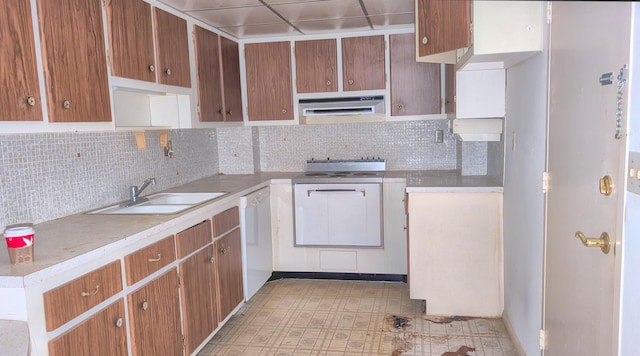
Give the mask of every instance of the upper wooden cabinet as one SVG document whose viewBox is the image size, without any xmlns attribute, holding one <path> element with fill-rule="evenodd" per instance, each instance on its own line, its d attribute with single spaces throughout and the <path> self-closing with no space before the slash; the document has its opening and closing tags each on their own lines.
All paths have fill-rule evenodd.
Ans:
<svg viewBox="0 0 640 356">
<path fill-rule="evenodd" d="M 471 0 L 416 0 L 415 10 L 416 10 L 418 21 L 416 25 L 417 53 L 421 57 L 454 50 L 471 46 Z"/>
<path fill-rule="evenodd" d="M 34 39 L 34 34 L 31 17 L 30 1 L 10 0 L 0 14 L 0 45 L 3 49 L 0 53 L 0 79 L 3 84 L 3 90 L 0 90 L 0 105 L 3 109 L 0 115 L 0 121 L 35 121 L 42 120 L 42 110 L 36 62 Z"/>
<path fill-rule="evenodd" d="M 158 83 L 163 84 L 186 87 L 191 87 L 188 42 L 187 22 L 183 19 L 158 8 L 154 8 L 156 31 L 156 42 L 158 71 Z"/>
<path fill-rule="evenodd" d="M 96 122 L 111 121 L 111 107 L 107 74 L 107 65 L 103 29 L 101 0 L 84 1 L 68 0 L 51 1 L 47 0 L 38 0 L 38 12 L 45 79 L 48 90 L 48 100 L 49 122 Z"/>
<path fill-rule="evenodd" d="M 372 90 L 377 89 L 385 89 L 385 47 L 384 36 L 380 35 L 378 36 L 357 37 L 343 38 L 342 42 L 343 87 L 344 91 Z"/>
<path fill-rule="evenodd" d="M 337 92 L 338 88 L 337 77 L 337 48 L 335 39 L 320 40 L 296 41 L 295 46 L 296 76 L 297 93 L 332 92 Z"/>
<path fill-rule="evenodd" d="M 110 59 L 112 75 L 151 82 L 156 82 L 151 7 L 148 3 L 141 0 L 107 0 L 106 9 L 108 23 L 110 48 L 111 54 Z"/>
<path fill-rule="evenodd" d="M 455 66 L 448 63 L 445 67 L 445 113 L 455 113 L 456 95 L 456 75 Z"/>
<path fill-rule="evenodd" d="M 223 84 L 224 103 L 225 111 L 224 115 L 225 121 L 243 121 L 243 115 L 241 91 L 241 84 L 239 58 L 239 47 L 237 43 L 221 36 L 220 42 Z"/>
<path fill-rule="evenodd" d="M 440 64 L 416 62 L 414 54 L 414 36 L 412 33 L 389 35 L 390 49 L 390 59 L 391 107 L 391 116 L 412 115 L 437 114 L 441 112 L 440 98 L 441 94 Z"/>
<path fill-rule="evenodd" d="M 248 110 L 249 121 L 272 120 L 293 120 L 293 99 L 291 53 L 290 42 L 271 42 L 267 43 L 253 43 L 245 45 L 246 84 L 247 88 Z"/>
</svg>

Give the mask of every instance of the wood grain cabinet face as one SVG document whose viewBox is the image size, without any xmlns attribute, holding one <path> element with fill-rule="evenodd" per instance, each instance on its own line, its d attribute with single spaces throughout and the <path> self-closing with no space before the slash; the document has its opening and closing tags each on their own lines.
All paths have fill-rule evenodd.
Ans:
<svg viewBox="0 0 640 356">
<path fill-rule="evenodd" d="M 127 296 L 132 350 L 132 355 L 183 355 L 180 308 L 178 276 L 175 268 L 146 284 L 142 287 Z"/>
<path fill-rule="evenodd" d="M 448 63 L 445 67 L 445 113 L 455 113 L 456 103 L 456 75 L 455 66 Z"/>
<path fill-rule="evenodd" d="M 106 5 L 109 33 L 111 71 L 114 76 L 122 77 L 151 82 L 155 82 L 156 78 L 153 40 L 152 17 L 150 4 L 141 0 L 108 0 Z"/>
<path fill-rule="evenodd" d="M 212 233 L 211 220 L 206 220 L 194 226 L 176 234 L 178 258 L 183 258 L 200 248 L 212 242 Z"/>
<path fill-rule="evenodd" d="M 269 43 L 253 43 L 245 45 L 245 54 L 246 76 L 248 107 L 248 115 L 249 121 L 273 120 L 293 120 L 293 99 L 291 53 L 290 42 L 271 42 Z"/>
<path fill-rule="evenodd" d="M 418 55 L 420 57 L 454 50 L 471 46 L 471 0 L 416 0 L 417 24 L 416 23 L 417 33 Z"/>
<path fill-rule="evenodd" d="M 385 47 L 384 36 L 374 36 L 343 38 L 342 43 L 343 86 L 343 91 L 353 91 L 366 90 L 385 89 Z"/>
<path fill-rule="evenodd" d="M 337 92 L 338 88 L 337 84 L 337 48 L 335 39 L 328 39 L 326 40 L 321 40 L 299 41 L 295 42 L 296 78 L 297 93 L 333 92 Z"/>
<path fill-rule="evenodd" d="M 124 257 L 127 284 L 132 285 L 176 260 L 176 255 L 173 235 L 166 238 L 128 255 Z"/>
<path fill-rule="evenodd" d="M 389 36 L 390 48 L 391 116 L 412 115 L 438 114 L 442 111 L 440 107 L 441 87 L 440 64 L 415 62 L 414 34 L 397 34 Z"/>
<path fill-rule="evenodd" d="M 237 122 L 243 120 L 243 114 L 241 92 L 240 65 L 239 64 L 239 47 L 237 43 L 220 36 L 220 45 L 221 51 L 223 78 L 223 88 L 225 108 L 225 121 L 230 122 Z"/>
<path fill-rule="evenodd" d="M 119 259 L 105 266 L 84 275 L 43 294 L 46 325 L 47 331 L 51 331 L 56 329 L 72 319 L 76 317 L 114 295 L 122 290 L 121 266 Z"/>
<path fill-rule="evenodd" d="M 239 207 L 233 207 L 222 212 L 218 214 L 213 217 L 213 233 L 214 237 L 220 236 L 234 228 L 239 225 Z"/>
<path fill-rule="evenodd" d="M 123 356 L 127 355 L 127 339 L 125 321 L 125 311 L 123 298 L 105 308 L 69 331 L 50 341 L 48 347 L 50 356 L 86 355 L 105 356 Z"/>
<path fill-rule="evenodd" d="M 182 312 L 184 323 L 184 330 L 186 342 L 186 355 L 190 355 L 215 329 L 218 325 L 217 312 L 217 302 L 215 286 L 215 262 L 213 246 L 211 243 L 208 247 L 198 252 L 181 263 L 179 267 L 181 282 Z M 210 229 L 209 231 L 209 241 L 211 241 Z"/>
<path fill-rule="evenodd" d="M 3 88 L 0 92 L 0 105 L 3 109 L 0 115 L 0 121 L 42 121 L 42 109 L 35 52 L 34 35 L 31 17 L 31 7 L 29 1 L 9 0 L 0 14 L 0 45 L 2 49 L 0 53 L 0 79 L 3 84 Z"/>
<path fill-rule="evenodd" d="M 197 70 L 200 122 L 217 122 L 224 121 L 224 113 L 222 89 L 222 81 L 220 63 L 219 35 L 198 26 L 194 26 L 196 66 Z"/>
<path fill-rule="evenodd" d="M 218 321 L 222 322 L 243 300 L 242 260 L 240 227 L 214 242 L 216 269 L 216 291 L 219 299 L 218 308 Z"/>
<path fill-rule="evenodd" d="M 37 0 L 45 79 L 48 90 L 48 100 L 49 122 L 111 122 L 111 106 L 108 86 L 106 53 L 103 32 L 101 0 L 84 1 L 70 0 L 51 1 L 47 0 Z"/>
<path fill-rule="evenodd" d="M 187 24 L 186 20 L 158 8 L 154 8 L 156 31 L 156 42 L 158 71 L 158 83 L 163 84 L 186 87 L 191 87 L 188 41 Z"/>
</svg>

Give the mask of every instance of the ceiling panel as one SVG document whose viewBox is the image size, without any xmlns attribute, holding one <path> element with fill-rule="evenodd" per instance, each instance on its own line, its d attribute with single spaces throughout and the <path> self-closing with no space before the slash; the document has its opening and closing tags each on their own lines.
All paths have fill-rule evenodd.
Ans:
<svg viewBox="0 0 640 356">
<path fill-rule="evenodd" d="M 402 28 L 412 27 L 414 23 L 414 14 L 390 14 L 388 15 L 374 16 L 370 16 L 371 21 L 374 29 L 380 30 L 403 27 Z"/>
<path fill-rule="evenodd" d="M 297 3 L 319 2 L 324 1 L 329 1 L 327 0 L 264 0 L 264 2 L 270 5 L 277 4 Z"/>
<path fill-rule="evenodd" d="M 414 13 L 414 0 L 362 0 L 369 15 L 395 14 L 406 13 Z"/>
<path fill-rule="evenodd" d="M 181 11 L 202 10 L 207 10 L 233 7 L 256 6 L 264 6 L 259 0 L 161 0 L 162 2 L 175 8 Z"/>
<path fill-rule="evenodd" d="M 369 23 L 365 17 L 356 17 L 354 18 L 343 18 L 326 20 L 310 21 L 295 23 L 293 24 L 297 27 L 305 34 L 335 33 L 335 32 L 347 30 L 366 30 L 370 29 Z"/>
<path fill-rule="evenodd" d="M 311 1 L 294 3 L 290 3 L 279 5 L 273 5 L 272 8 L 292 23 L 303 21 L 311 21 L 315 20 L 345 18 L 364 16 L 362 9 L 358 0 L 327 0 L 325 1 Z"/>
<path fill-rule="evenodd" d="M 200 11 L 190 12 L 189 14 L 215 27 L 223 27 L 249 25 L 254 25 L 273 24 L 284 23 L 282 20 L 265 6 L 258 6 L 254 7 L 233 8 L 214 10 Z"/>
<path fill-rule="evenodd" d="M 301 35 L 293 28 L 284 22 L 280 24 L 271 24 L 247 26 L 238 26 L 219 28 L 223 31 L 237 38 L 253 38 L 274 36 L 287 35 Z"/>
</svg>

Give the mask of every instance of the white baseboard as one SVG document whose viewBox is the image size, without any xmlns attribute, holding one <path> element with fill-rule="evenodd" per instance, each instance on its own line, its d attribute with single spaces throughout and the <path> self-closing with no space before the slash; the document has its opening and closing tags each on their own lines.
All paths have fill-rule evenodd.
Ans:
<svg viewBox="0 0 640 356">
<path fill-rule="evenodd" d="M 527 356 L 514 330 L 510 320 L 508 316 L 507 310 L 503 311 L 502 318 L 508 333 L 514 345 L 515 351 L 521 356 Z"/>
</svg>

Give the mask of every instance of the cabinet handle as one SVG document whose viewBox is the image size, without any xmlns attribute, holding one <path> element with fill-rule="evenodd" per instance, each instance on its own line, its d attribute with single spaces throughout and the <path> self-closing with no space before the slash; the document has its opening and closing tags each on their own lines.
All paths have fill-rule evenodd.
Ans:
<svg viewBox="0 0 640 356">
<path fill-rule="evenodd" d="M 216 112 L 220 115 L 223 115 L 223 111 L 224 110 L 220 109 Z"/>
<path fill-rule="evenodd" d="M 216 263 L 215 262 L 215 261 L 214 257 L 210 257 L 209 263 L 210 262 L 212 264 Z"/>
<path fill-rule="evenodd" d="M 333 83 L 329 80 L 326 81 L 326 86 L 329 86 Z"/>
<path fill-rule="evenodd" d="M 34 107 L 36 105 L 36 101 L 34 97 L 32 96 L 28 96 L 26 100 L 26 102 L 29 106 Z"/>
<path fill-rule="evenodd" d="M 117 319 L 116 318 L 115 325 L 117 328 L 121 328 L 123 325 L 123 320 L 121 317 Z"/>
<path fill-rule="evenodd" d="M 287 110 L 286 109 L 282 109 L 282 114 L 286 114 L 287 112 Z"/>
<path fill-rule="evenodd" d="M 353 85 L 354 84 L 354 80 L 353 79 L 349 79 L 348 82 L 349 85 Z"/>
<path fill-rule="evenodd" d="M 221 254 L 225 254 L 226 252 L 226 248 L 220 248 L 219 251 Z"/>
<path fill-rule="evenodd" d="M 159 262 L 161 259 L 161 255 L 162 254 L 158 253 L 156 258 L 148 258 L 148 262 Z"/>
<path fill-rule="evenodd" d="M 99 291 L 100 286 L 98 285 L 96 285 L 94 291 L 90 292 L 81 292 L 81 296 L 84 297 L 96 295 Z"/>
<path fill-rule="evenodd" d="M 71 105 L 69 100 L 64 100 L 62 104 L 63 108 L 68 110 L 69 108 L 70 110 L 70 105 Z"/>
<path fill-rule="evenodd" d="M 232 115 L 232 110 L 231 109 L 227 111 L 226 114 L 228 115 Z"/>
<path fill-rule="evenodd" d="M 170 70 L 169 68 L 165 70 L 165 73 L 170 76 L 171 74 L 171 68 Z"/>
<path fill-rule="evenodd" d="M 147 301 L 143 301 L 140 305 L 140 308 L 144 311 L 146 311 L 148 308 L 148 303 Z"/>
<path fill-rule="evenodd" d="M 428 43 L 428 39 L 425 35 L 422 39 L 422 44 L 425 45 Z"/>
<path fill-rule="evenodd" d="M 148 66 L 148 70 L 151 72 L 155 72 L 155 67 L 153 64 Z"/>
</svg>

